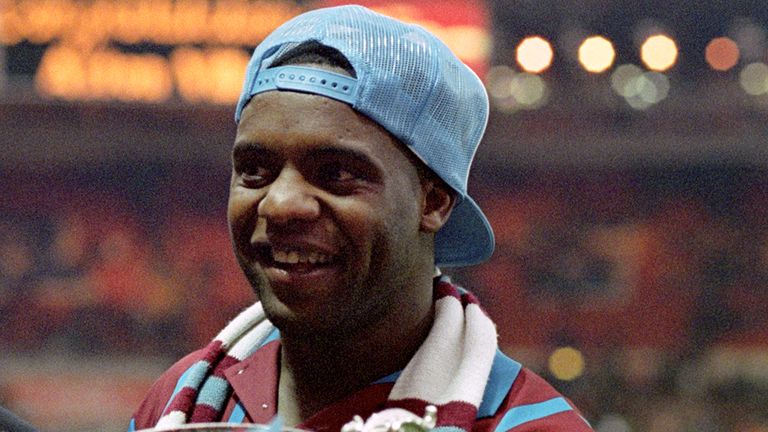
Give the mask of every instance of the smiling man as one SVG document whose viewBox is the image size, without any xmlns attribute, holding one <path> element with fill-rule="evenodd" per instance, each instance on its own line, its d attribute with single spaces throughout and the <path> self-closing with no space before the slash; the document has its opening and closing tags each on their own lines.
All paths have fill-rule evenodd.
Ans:
<svg viewBox="0 0 768 432">
<path fill-rule="evenodd" d="M 394 429 L 402 422 L 454 431 L 591 431 L 572 405 L 539 377 L 498 351 L 495 327 L 473 295 L 440 274 L 439 267 L 478 264 L 489 257 L 494 247 L 491 228 L 479 207 L 467 194 L 468 171 L 488 119 L 488 101 L 482 82 L 430 33 L 354 5 L 310 11 L 282 25 L 257 47 L 248 66 L 244 88 L 234 116 L 238 125 L 233 151 L 228 217 L 236 259 L 261 300 L 237 316 L 208 346 L 184 358 L 158 379 L 131 421 L 131 429 L 168 429 L 191 423 L 269 423 L 277 419 L 287 426 L 319 431 Z"/>
</svg>

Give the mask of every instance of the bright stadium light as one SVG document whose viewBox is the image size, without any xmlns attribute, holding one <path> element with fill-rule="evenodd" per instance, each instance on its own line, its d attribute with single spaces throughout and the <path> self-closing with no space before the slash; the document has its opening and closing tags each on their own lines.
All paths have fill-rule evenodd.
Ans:
<svg viewBox="0 0 768 432">
<path fill-rule="evenodd" d="M 741 85 L 745 92 L 753 96 L 758 96 L 768 93 L 768 65 L 761 62 L 756 62 L 746 66 L 741 70 L 739 80 Z"/>
<path fill-rule="evenodd" d="M 632 64 L 624 64 L 617 67 L 613 72 L 611 76 L 611 85 L 616 93 L 624 97 L 628 97 L 634 95 L 634 81 L 644 72 L 641 68 Z"/>
<path fill-rule="evenodd" d="M 595 425 L 595 430 L 602 432 L 632 432 L 633 430 L 629 422 L 625 418 L 618 414 L 605 414 Z"/>
<path fill-rule="evenodd" d="M 583 41 L 578 50 L 578 59 L 584 69 L 591 73 L 602 73 L 611 67 L 615 58 L 615 51 L 612 43 L 607 39 L 601 36 L 592 36 Z"/>
<path fill-rule="evenodd" d="M 526 109 L 535 109 L 541 106 L 546 102 L 547 86 L 543 79 L 537 75 L 526 73 L 520 73 L 515 76 L 511 83 L 512 96 L 521 108 Z"/>
<path fill-rule="evenodd" d="M 549 370 L 556 379 L 563 381 L 571 381 L 576 379 L 583 375 L 585 368 L 585 362 L 583 354 L 574 347 L 567 346 L 558 348 L 551 354 L 548 360 L 548 364 Z"/>
<path fill-rule="evenodd" d="M 657 72 L 645 72 L 633 80 L 629 86 L 629 91 L 625 97 L 628 104 L 633 108 L 639 110 L 643 110 L 664 100 L 668 95 L 670 88 L 669 80 L 665 75 Z"/>
<path fill-rule="evenodd" d="M 532 36 L 524 39 L 518 46 L 516 52 L 516 60 L 523 70 L 530 73 L 540 73 L 547 69 L 551 64 L 554 55 L 552 45 L 546 40 L 539 36 Z"/>
<path fill-rule="evenodd" d="M 494 106 L 504 112 L 513 112 L 521 110 L 533 110 L 541 107 L 547 102 L 548 90 L 547 84 L 540 76 L 525 72 L 517 73 L 507 66 L 499 65 L 491 68 L 486 76 L 486 87 L 492 102 Z"/>
<path fill-rule="evenodd" d="M 675 41 L 668 36 L 661 34 L 657 34 L 647 38 L 641 47 L 641 58 L 646 66 L 651 70 L 660 72 L 668 70 L 676 63 L 678 51 Z"/>
<path fill-rule="evenodd" d="M 734 67 L 738 62 L 740 55 L 739 47 L 732 39 L 725 37 L 719 37 L 711 40 L 705 48 L 705 59 L 711 68 L 718 71 L 727 71 Z"/>
<path fill-rule="evenodd" d="M 504 99 L 512 96 L 512 80 L 514 79 L 515 73 L 511 68 L 505 65 L 497 65 L 490 68 L 488 72 L 485 76 L 485 84 L 490 97 L 494 99 Z"/>
<path fill-rule="evenodd" d="M 644 71 L 638 66 L 630 64 L 625 64 L 617 67 L 611 76 L 611 85 L 614 91 L 625 99 L 628 104 L 633 108 L 639 110 L 644 110 L 662 101 L 668 96 L 670 89 L 670 83 L 668 78 L 664 74 L 657 72 L 650 72 Z"/>
</svg>

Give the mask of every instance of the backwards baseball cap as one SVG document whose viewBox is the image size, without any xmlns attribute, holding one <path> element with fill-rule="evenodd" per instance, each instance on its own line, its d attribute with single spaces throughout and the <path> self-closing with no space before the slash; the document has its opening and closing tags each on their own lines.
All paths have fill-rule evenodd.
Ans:
<svg viewBox="0 0 768 432">
<path fill-rule="evenodd" d="M 491 226 L 479 207 L 466 191 L 470 166 L 487 124 L 489 108 L 487 95 L 481 80 L 437 38 L 419 26 L 404 23 L 359 6 L 340 6 L 309 11 L 286 22 L 269 35 L 255 50 L 247 68 L 244 86 L 235 113 L 235 121 L 239 122 L 243 108 L 254 95 L 268 91 L 293 91 L 322 95 L 348 104 L 380 125 L 403 143 L 437 175 L 457 193 L 457 202 L 448 220 L 435 236 L 435 263 L 440 266 L 462 266 L 480 263 L 490 257 L 494 248 L 494 238 Z M 355 70 L 356 78 L 338 74 L 321 68 L 303 65 L 269 66 L 280 56 L 301 44 L 312 41 L 334 48 L 343 54 Z"/>
</svg>

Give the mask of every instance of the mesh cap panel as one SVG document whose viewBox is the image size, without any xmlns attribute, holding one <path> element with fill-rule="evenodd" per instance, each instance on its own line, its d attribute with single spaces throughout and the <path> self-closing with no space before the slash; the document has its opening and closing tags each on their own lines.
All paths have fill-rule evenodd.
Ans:
<svg viewBox="0 0 768 432">
<path fill-rule="evenodd" d="M 467 182 L 470 166 L 486 125 L 488 116 L 488 98 L 480 79 L 465 65 L 436 37 L 419 26 L 403 23 L 360 6 L 341 6 L 311 11 L 298 16 L 279 27 L 256 48 L 249 64 L 242 93 L 236 109 L 235 118 L 238 123 L 243 108 L 253 95 L 264 91 L 279 90 L 311 92 L 344 101 L 379 124 L 406 145 L 433 171 L 458 193 L 458 202 L 445 226 L 437 234 L 435 240 L 435 260 L 438 265 L 447 266 L 469 265 L 484 261 L 491 255 L 494 247 L 493 233 L 487 220 L 477 205 L 467 194 Z M 315 41 L 339 50 L 351 64 L 357 75 L 355 85 L 342 97 L 337 89 L 324 84 L 328 74 L 319 75 L 287 73 L 283 82 L 267 83 L 258 77 L 276 59 L 299 44 L 309 41 Z M 323 81 L 323 86 L 315 85 L 315 81 Z M 313 86 L 303 85 L 312 80 Z M 289 79 L 296 83 L 285 83 Z"/>
</svg>

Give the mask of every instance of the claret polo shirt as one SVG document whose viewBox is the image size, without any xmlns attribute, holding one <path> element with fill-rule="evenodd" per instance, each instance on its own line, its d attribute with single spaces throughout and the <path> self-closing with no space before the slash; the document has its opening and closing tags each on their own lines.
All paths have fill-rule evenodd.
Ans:
<svg viewBox="0 0 768 432">
<path fill-rule="evenodd" d="M 477 419 L 472 432 L 569 431 L 573 432 L 592 431 L 588 424 L 570 402 L 540 377 L 505 355 L 501 351 L 497 351 L 481 405 L 478 410 Z M 230 423 L 250 423 L 267 424 L 272 422 L 277 413 L 277 401 L 280 348 L 279 334 L 276 330 L 251 356 L 227 369 L 225 375 L 233 390 L 221 420 Z M 383 409 L 388 396 L 400 372 L 378 380 L 348 397 L 321 410 L 296 428 L 321 432 L 337 432 L 357 414 L 366 419 L 372 414 Z M 184 374 L 201 356 L 202 351 L 196 351 L 176 363 L 154 383 L 147 396 L 131 420 L 129 431 L 153 427 L 179 387 Z"/>
</svg>

